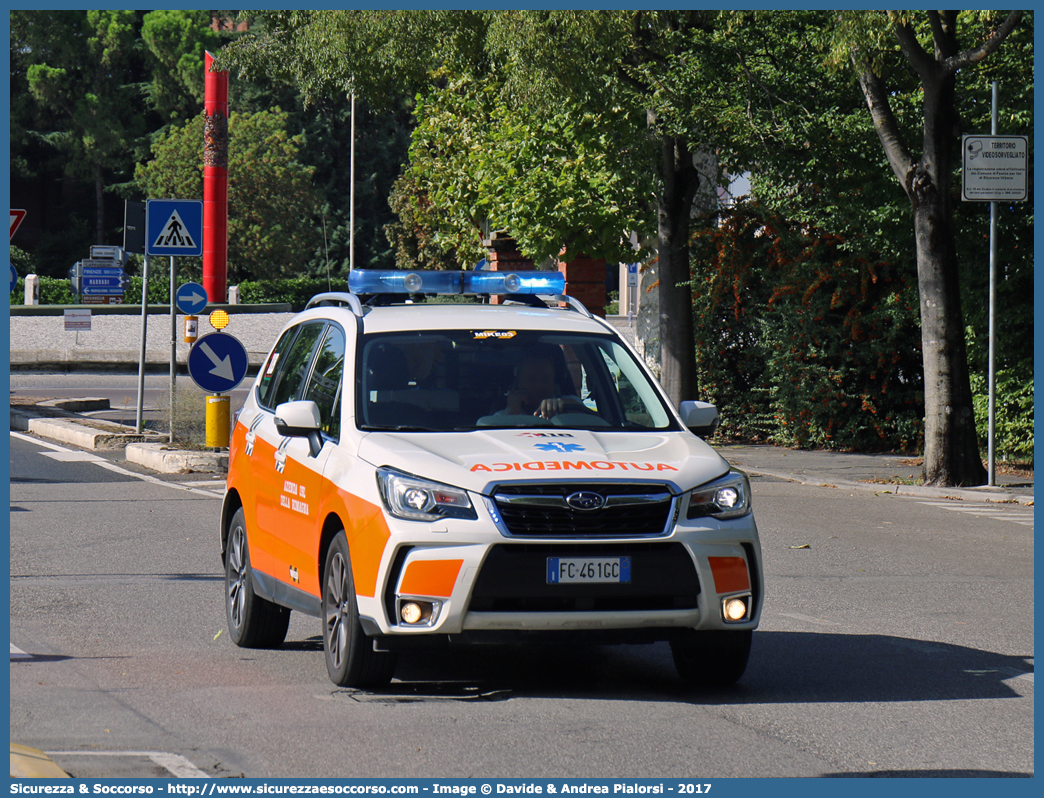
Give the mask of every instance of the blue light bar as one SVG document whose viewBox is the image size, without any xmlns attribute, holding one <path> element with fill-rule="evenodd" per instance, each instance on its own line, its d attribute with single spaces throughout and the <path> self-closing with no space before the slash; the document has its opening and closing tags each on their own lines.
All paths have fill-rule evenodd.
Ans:
<svg viewBox="0 0 1044 798">
<path fill-rule="evenodd" d="M 355 269 L 349 273 L 349 290 L 356 294 L 461 294 L 461 272 L 452 271 L 412 270 L 414 271 Z"/>
<path fill-rule="evenodd" d="M 357 269 L 350 272 L 348 283 L 350 291 L 355 294 L 477 294 L 481 295 L 504 294 L 544 294 L 559 295 L 564 293 L 565 287 L 564 275 L 560 272 L 542 271 L 501 272 L 475 271 L 443 271 L 417 270 L 409 271 Z"/>
<path fill-rule="evenodd" d="M 560 295 L 564 293 L 565 287 L 564 275 L 557 271 L 490 272 L 485 270 L 463 272 L 464 294 L 540 294 Z"/>
</svg>

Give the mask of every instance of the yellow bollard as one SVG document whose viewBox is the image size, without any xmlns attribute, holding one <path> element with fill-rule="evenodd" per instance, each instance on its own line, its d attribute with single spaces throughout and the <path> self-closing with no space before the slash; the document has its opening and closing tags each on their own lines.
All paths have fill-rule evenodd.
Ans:
<svg viewBox="0 0 1044 798">
<path fill-rule="evenodd" d="M 228 448 L 230 437 L 230 397 L 226 395 L 206 396 L 206 446 L 216 448 Z"/>
</svg>

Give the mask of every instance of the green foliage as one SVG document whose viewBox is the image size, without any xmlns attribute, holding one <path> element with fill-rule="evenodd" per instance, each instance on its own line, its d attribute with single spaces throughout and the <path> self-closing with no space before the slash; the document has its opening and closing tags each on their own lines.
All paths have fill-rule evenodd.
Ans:
<svg viewBox="0 0 1044 798">
<path fill-rule="evenodd" d="M 418 98 L 410 161 L 392 197 L 401 221 L 388 230 L 401 263 L 423 262 L 458 268 L 455 264 L 471 265 L 486 254 L 480 243 L 483 223 L 491 230 L 510 230 L 523 253 L 538 262 L 567 250 L 565 257 L 579 253 L 615 260 L 634 256 L 624 236 L 630 230 L 649 232 L 653 224 L 649 200 L 632 176 L 647 164 L 648 155 L 636 121 L 622 108 L 607 108 L 595 114 L 563 103 L 557 113 L 549 114 L 528 107 L 508 106 L 500 102 L 501 86 L 494 81 L 456 78 Z"/>
<path fill-rule="evenodd" d="M 17 12 L 12 25 L 12 47 L 23 50 L 18 59 L 24 64 L 27 93 L 43 113 L 46 127 L 36 130 L 34 135 L 61 154 L 67 174 L 93 183 L 97 195 L 95 213 L 96 243 L 103 243 L 105 224 L 105 204 L 101 194 L 106 185 L 105 170 L 120 172 L 128 167 L 128 156 L 146 132 L 143 116 L 135 111 L 137 92 L 134 82 L 134 48 L 138 18 L 136 12 L 91 10 L 83 12 L 55 12 L 46 16 L 38 12 Z"/>
<path fill-rule="evenodd" d="M 720 227 L 703 229 L 694 240 L 694 307 L 701 386 L 722 411 L 723 431 L 746 438 L 767 438 L 790 445 L 842 449 L 914 449 L 919 443 L 923 405 L 915 294 L 890 263 L 847 253 L 841 238 L 752 207 L 735 208 Z"/>
<path fill-rule="evenodd" d="M 302 310 L 308 301 L 315 295 L 333 290 L 346 290 L 346 285 L 335 283 L 331 287 L 325 278 L 300 277 L 285 279 L 253 280 L 242 281 L 239 285 L 241 304 L 290 303 L 295 311 Z"/>
<path fill-rule="evenodd" d="M 154 10 L 143 16 L 140 39 L 148 53 L 147 62 L 152 74 L 146 88 L 150 103 L 165 122 L 183 123 L 196 115 L 204 102 L 205 66 L 205 51 L 216 51 L 222 42 L 222 37 L 210 27 L 210 11 Z"/>
<path fill-rule="evenodd" d="M 322 231 L 315 218 L 322 202 L 311 181 L 314 169 L 300 163 L 297 159 L 303 136 L 290 136 L 286 129 L 287 115 L 277 108 L 271 111 L 252 114 L 231 114 L 229 120 L 229 148 L 228 279 L 232 283 L 252 277 L 272 278 L 301 271 L 322 243 Z M 200 156 L 204 119 L 200 114 L 185 125 L 160 136 L 154 146 L 152 161 L 138 167 L 136 177 L 147 196 L 203 199 L 203 167 Z"/>
</svg>

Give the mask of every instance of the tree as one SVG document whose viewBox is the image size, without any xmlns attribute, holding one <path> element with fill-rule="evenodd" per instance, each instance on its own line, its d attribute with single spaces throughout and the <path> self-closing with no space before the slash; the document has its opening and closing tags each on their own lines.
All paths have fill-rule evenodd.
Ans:
<svg viewBox="0 0 1044 798">
<path fill-rule="evenodd" d="M 494 79 L 479 82 L 470 77 L 452 77 L 444 87 L 434 87 L 418 99 L 410 161 L 395 195 L 401 221 L 390 230 L 403 256 L 441 263 L 446 256 L 455 268 L 474 263 L 486 254 L 480 245 L 481 229 L 510 230 L 521 251 L 536 262 L 559 256 L 568 261 L 579 253 L 616 260 L 634 256 L 625 231 L 650 229 L 652 220 L 643 184 L 630 178 L 644 166 L 647 155 L 642 138 L 633 134 L 635 126 L 623 109 L 610 107 L 596 113 L 565 104 L 555 113 L 545 113 L 523 106 L 509 107 L 498 101 L 503 87 Z"/>
<path fill-rule="evenodd" d="M 97 243 L 104 243 L 106 229 L 104 194 L 108 172 L 126 170 L 132 163 L 136 144 L 145 133 L 145 124 L 136 104 L 136 70 L 133 50 L 138 22 L 136 11 L 94 11 L 81 12 L 13 12 L 12 38 L 17 37 L 33 61 L 25 71 L 29 93 L 61 126 L 41 133 L 42 138 L 62 153 L 67 171 L 92 181 L 95 195 L 95 235 Z"/>
<path fill-rule="evenodd" d="M 235 280 L 299 275 L 315 250 L 321 246 L 321 229 L 314 219 L 322 204 L 322 198 L 312 185 L 314 169 L 303 165 L 297 159 L 303 137 L 289 135 L 286 130 L 287 114 L 278 109 L 254 114 L 231 114 L 229 121 L 229 277 Z M 203 199 L 203 166 L 201 156 L 204 116 L 199 115 L 182 127 L 174 128 L 159 137 L 153 148 L 153 159 L 137 168 L 136 179 L 146 196 Z"/>
<path fill-rule="evenodd" d="M 713 13 L 693 11 L 645 12 L 458 12 L 442 11 L 360 12 L 342 11 L 320 12 L 264 12 L 264 34 L 241 39 L 223 52 L 220 66 L 236 67 L 248 75 L 270 70 L 296 80 L 308 96 L 320 96 L 355 90 L 376 104 L 397 91 L 427 88 L 441 66 L 451 75 L 503 76 L 505 90 L 500 100 L 514 108 L 524 104 L 544 112 L 566 105 L 592 113 L 619 104 L 654 139 L 657 157 L 646 173 L 655 175 L 653 195 L 658 209 L 661 381 L 674 402 L 696 395 L 688 256 L 689 219 L 700 178 L 692 159 L 696 147 L 713 142 L 704 130 L 693 131 L 676 109 L 692 99 L 674 91 L 673 75 L 709 54 L 701 45 L 702 36 L 712 29 Z"/>
<path fill-rule="evenodd" d="M 843 15 L 837 29 L 842 41 L 836 51 L 846 53 L 854 68 L 887 160 L 911 206 L 916 246 L 926 404 L 924 472 L 925 484 L 946 486 L 983 484 L 986 478 L 977 438 L 967 359 L 956 244 L 953 175 L 961 122 L 957 110 L 957 72 L 974 66 L 996 52 L 1021 19 L 1021 12 L 1013 11 L 998 25 L 992 14 L 960 16 L 957 11 L 928 11 L 920 21 L 914 13 L 853 12 Z M 922 98 L 920 155 L 914 153 L 897 119 L 889 72 L 899 66 L 911 69 L 919 81 Z M 960 33 L 977 41 L 972 47 L 961 49 Z M 898 49 L 886 47 L 889 34 L 898 41 Z"/>
<path fill-rule="evenodd" d="M 166 124 L 183 123 L 197 115 L 204 102 L 205 67 L 205 51 L 217 49 L 227 37 L 211 29 L 211 11 L 156 10 L 143 15 L 140 38 L 148 54 L 147 60 L 152 77 L 146 86 L 149 102 Z"/>
</svg>

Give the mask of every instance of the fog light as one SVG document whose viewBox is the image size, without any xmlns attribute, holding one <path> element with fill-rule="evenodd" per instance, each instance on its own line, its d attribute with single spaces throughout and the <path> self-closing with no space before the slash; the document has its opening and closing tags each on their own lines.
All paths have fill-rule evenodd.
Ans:
<svg viewBox="0 0 1044 798">
<path fill-rule="evenodd" d="M 408 624 L 415 624 L 421 621 L 423 617 L 423 612 L 419 604 L 415 602 L 407 602 L 401 606 L 401 616 L 404 622 Z"/>
<path fill-rule="evenodd" d="M 726 621 L 735 622 L 743 620 L 747 614 L 747 604 L 744 598 L 735 597 L 724 600 L 723 611 L 724 617 Z"/>
</svg>

